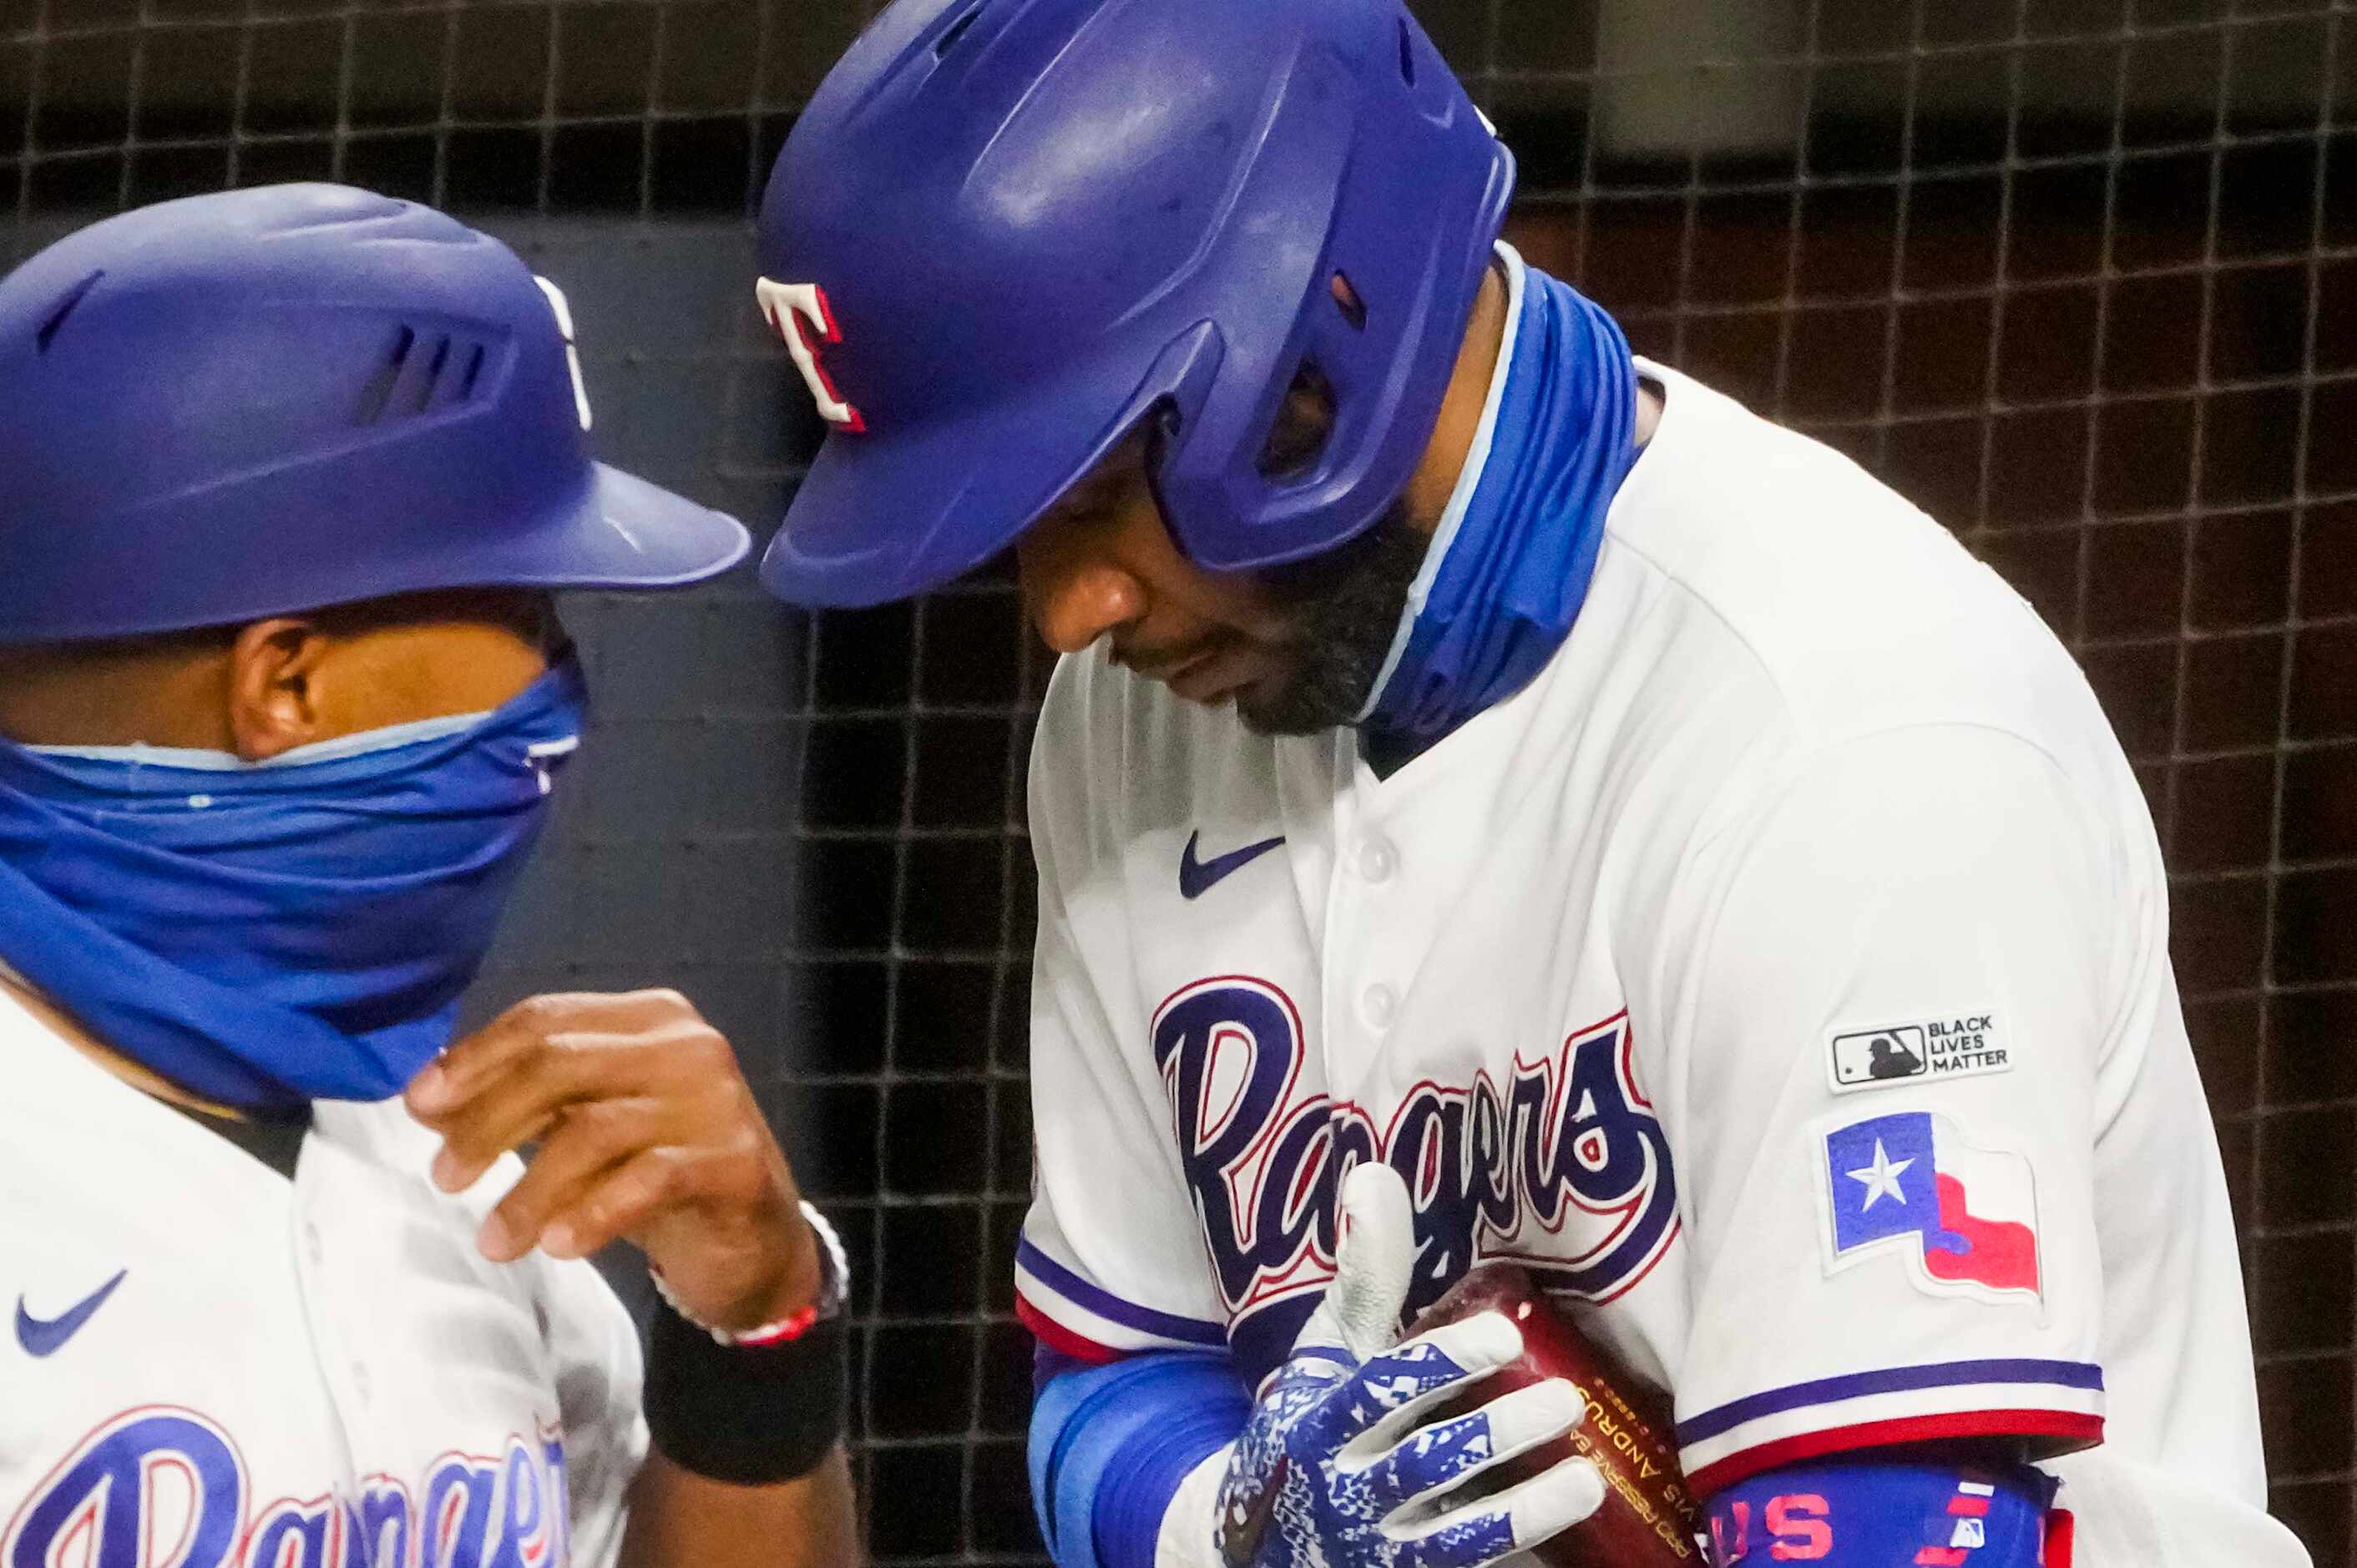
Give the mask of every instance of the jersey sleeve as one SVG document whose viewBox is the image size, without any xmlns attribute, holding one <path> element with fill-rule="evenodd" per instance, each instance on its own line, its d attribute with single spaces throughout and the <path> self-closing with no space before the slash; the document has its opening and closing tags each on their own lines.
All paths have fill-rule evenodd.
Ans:
<svg viewBox="0 0 2357 1568">
<path fill-rule="evenodd" d="M 603 1277 L 587 1262 L 544 1260 L 543 1299 L 548 1310 L 548 1343 L 563 1432 L 566 1487 L 572 1505 L 569 1530 L 570 1562 L 577 1568 L 611 1568 L 619 1563 L 627 1523 L 629 1490 L 649 1452 L 649 1434 L 642 1412 L 643 1356 L 637 1326 Z"/>
<path fill-rule="evenodd" d="M 1703 1495 L 1769 1467 L 1868 1445 L 1984 1436 L 2029 1438 L 2033 1453 L 2062 1452 L 2100 1440 L 2104 1396 L 2097 1348 L 2103 1306 L 2093 1197 L 2097 1068 L 2162 943 L 2134 898 L 2128 851 L 2040 750 L 1998 731 L 1953 725 L 1881 735 L 1831 748 L 1763 796 L 1695 861 L 1665 969 L 1676 977 L 1671 1013 L 1687 1064 L 1669 1123 L 1694 1253 L 1690 1333 L 1674 1380 L 1682 1464 Z"/>
<path fill-rule="evenodd" d="M 1086 1360 L 1102 1361 L 1148 1349 L 1224 1349 L 1225 1320 L 1177 1157 L 1169 1112 L 1135 986 L 1131 921 L 1120 866 L 1118 806 L 1124 714 L 1093 654 L 1063 660 L 1044 706 L 1032 761 L 1029 809 L 1039 904 L 1031 995 L 1030 1062 L 1035 1146 L 1034 1198 L 1017 1252 L 1017 1314 L 1044 1345 Z"/>
</svg>

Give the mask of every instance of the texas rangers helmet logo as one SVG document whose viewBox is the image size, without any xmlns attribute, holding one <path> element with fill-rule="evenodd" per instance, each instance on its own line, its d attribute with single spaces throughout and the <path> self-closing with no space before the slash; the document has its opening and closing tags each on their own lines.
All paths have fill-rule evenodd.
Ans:
<svg viewBox="0 0 2357 1568">
<path fill-rule="evenodd" d="M 763 278 L 757 284 L 757 295 L 766 319 L 784 342 L 813 397 L 819 413 L 833 428 L 853 434 L 866 433 L 866 425 L 861 412 L 843 398 L 823 361 L 826 349 L 844 341 L 842 333 L 823 288 L 814 284 L 787 284 Z"/>
<path fill-rule="evenodd" d="M 1332 1274 L 1339 1180 L 1357 1162 L 1384 1160 L 1402 1175 L 1415 1201 L 1417 1252 L 1408 1309 L 1428 1305 L 1480 1258 L 1523 1261 L 1546 1288 L 1598 1302 L 1617 1298 L 1647 1274 L 1677 1233 L 1675 1185 L 1665 1136 L 1634 1080 L 1631 1035 L 1625 1014 L 1576 1033 L 1534 1060 L 1518 1054 L 1503 1083 L 1480 1072 L 1469 1086 L 1418 1083 L 1381 1117 L 1318 1093 L 1297 1093 L 1306 1057 L 1301 1020 L 1283 990 L 1254 978 L 1229 975 L 1196 983 L 1166 1000 L 1153 1021 L 1154 1053 L 1170 1100 L 1178 1152 L 1237 1340 L 1251 1316 L 1281 1302 L 1303 1309 Z"/>
<path fill-rule="evenodd" d="M 536 276 L 534 280 L 549 304 L 562 337 L 579 427 L 586 433 L 593 428 L 594 419 L 586 384 L 574 322 L 566 295 L 547 278 Z"/>
</svg>

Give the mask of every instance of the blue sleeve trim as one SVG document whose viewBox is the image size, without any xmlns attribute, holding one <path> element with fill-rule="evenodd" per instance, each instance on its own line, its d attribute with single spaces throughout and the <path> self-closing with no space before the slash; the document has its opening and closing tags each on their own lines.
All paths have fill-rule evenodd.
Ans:
<svg viewBox="0 0 2357 1568">
<path fill-rule="evenodd" d="M 1151 1568 L 1162 1518 L 1183 1479 L 1202 1461 L 1242 1432 L 1251 1411 L 1249 1397 L 1226 1359 L 1180 1351 L 1135 1356 L 1103 1367 L 1077 1364 L 1059 1369 L 1042 1359 L 1031 1422 L 1028 1456 L 1034 1504 L 1048 1549 L 1060 1568 Z"/>
<path fill-rule="evenodd" d="M 1110 1322 L 1153 1336 L 1216 1349 L 1226 1348 L 1226 1333 L 1221 1325 L 1180 1316 L 1123 1300 L 1060 1265 L 1027 1237 L 1018 1240 L 1017 1262 L 1042 1283 L 1069 1301 Z"/>
<path fill-rule="evenodd" d="M 1765 1415 L 1874 1394 L 1978 1384 L 2050 1384 L 2079 1391 L 2102 1392 L 2104 1382 L 2101 1368 L 2090 1364 L 2051 1359 L 2009 1359 L 1969 1360 L 1884 1369 L 1813 1380 L 1742 1398 L 1678 1422 L 1674 1436 L 1681 1446 L 1694 1444 Z"/>
<path fill-rule="evenodd" d="M 2042 1562 L 2046 1519 L 2058 1483 L 2029 1466 L 1989 1467 L 1859 1453 L 1761 1472 L 1715 1495 L 1707 1507 L 1714 1561 L 1730 1563 L 1759 1559 L 1805 1560 L 1828 1568 L 2035 1568 Z"/>
</svg>

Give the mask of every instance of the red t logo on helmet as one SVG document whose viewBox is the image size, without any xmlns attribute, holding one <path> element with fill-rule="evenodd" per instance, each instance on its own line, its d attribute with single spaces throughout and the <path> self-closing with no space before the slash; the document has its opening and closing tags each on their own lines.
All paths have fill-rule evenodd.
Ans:
<svg viewBox="0 0 2357 1568">
<path fill-rule="evenodd" d="M 866 422 L 858 410 L 842 398 L 822 360 L 825 348 L 841 342 L 843 338 L 822 286 L 810 284 L 781 284 L 764 278 L 757 284 L 757 296 L 766 318 L 783 340 L 813 396 L 820 414 L 834 428 L 856 434 L 866 432 Z"/>
</svg>

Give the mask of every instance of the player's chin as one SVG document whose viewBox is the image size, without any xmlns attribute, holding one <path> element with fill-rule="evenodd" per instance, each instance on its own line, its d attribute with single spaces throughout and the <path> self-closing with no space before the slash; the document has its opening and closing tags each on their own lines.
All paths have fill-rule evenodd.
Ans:
<svg viewBox="0 0 2357 1568">
<path fill-rule="evenodd" d="M 1163 680 L 1170 693 L 1193 705 L 1215 708 L 1230 705 L 1267 678 L 1276 664 L 1265 650 L 1238 639 L 1224 639 L 1211 651 L 1192 660 Z"/>
<path fill-rule="evenodd" d="M 1241 722 L 1251 733 L 1272 737 L 1307 736 L 1326 733 L 1352 723 L 1364 704 L 1364 682 L 1346 683 L 1321 678 L 1321 670 L 1313 660 L 1285 664 L 1235 688 L 1230 695 Z"/>
</svg>

